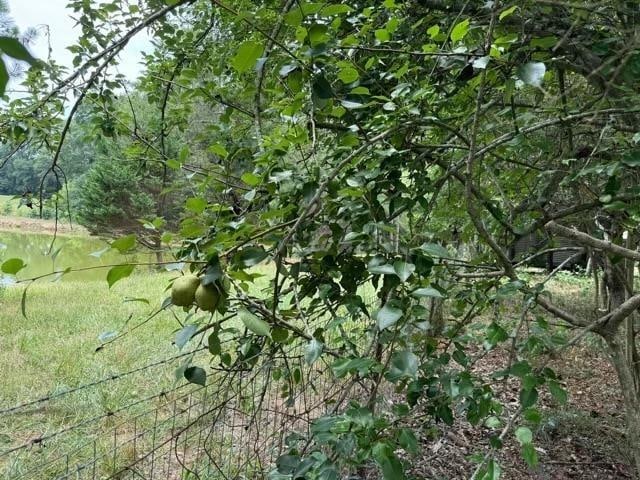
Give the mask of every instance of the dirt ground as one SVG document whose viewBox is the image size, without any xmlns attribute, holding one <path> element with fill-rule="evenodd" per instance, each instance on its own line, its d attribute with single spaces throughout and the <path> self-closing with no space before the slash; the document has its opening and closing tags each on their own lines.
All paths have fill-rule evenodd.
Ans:
<svg viewBox="0 0 640 480">
<path fill-rule="evenodd" d="M 81 226 L 76 224 L 70 225 L 67 219 L 59 219 L 57 226 L 55 220 L 47 220 L 35 218 L 0 216 L 0 231 L 10 231 L 27 232 L 48 234 L 52 234 L 56 231 L 61 234 L 72 235 L 84 235 L 88 232 Z"/>
<path fill-rule="evenodd" d="M 501 480 L 556 480 L 575 479 L 596 480 L 633 478 L 625 445 L 624 424 L 624 410 L 615 373 L 603 352 L 598 347 L 588 346 L 573 349 L 551 365 L 558 375 L 569 396 L 566 405 L 559 406 L 547 392 L 541 392 L 537 407 L 543 412 L 543 420 L 537 428 L 531 427 L 540 464 L 534 469 L 529 468 L 521 457 L 520 446 L 510 434 L 496 457 L 502 470 Z M 471 455 L 486 452 L 491 429 L 472 427 L 464 421 L 458 420 L 452 427 L 438 425 L 439 437 L 434 440 L 433 436 L 423 442 L 423 459 L 414 463 L 417 467 L 412 474 L 421 479 L 438 480 L 469 479 L 477 464 L 470 460 Z M 504 364 L 506 353 L 497 349 L 486 357 L 478 368 L 489 372 Z M 519 386 L 517 382 L 507 384 L 500 394 L 504 403 L 516 408 L 518 404 Z"/>
</svg>

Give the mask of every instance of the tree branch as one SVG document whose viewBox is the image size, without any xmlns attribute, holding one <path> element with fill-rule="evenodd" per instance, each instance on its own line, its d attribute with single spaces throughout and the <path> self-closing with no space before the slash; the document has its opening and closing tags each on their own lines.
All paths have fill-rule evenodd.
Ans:
<svg viewBox="0 0 640 480">
<path fill-rule="evenodd" d="M 611 242 L 597 239 L 583 232 L 560 225 L 553 221 L 549 221 L 545 226 L 546 229 L 562 237 L 570 239 L 582 245 L 591 247 L 629 259 L 640 261 L 640 252 L 628 249 Z"/>
</svg>

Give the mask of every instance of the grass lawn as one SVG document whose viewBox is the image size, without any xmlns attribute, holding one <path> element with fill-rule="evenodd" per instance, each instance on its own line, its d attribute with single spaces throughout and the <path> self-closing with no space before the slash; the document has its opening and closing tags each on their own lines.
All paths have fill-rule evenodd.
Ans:
<svg viewBox="0 0 640 480">
<path fill-rule="evenodd" d="M 15 198 L 11 195 L 0 195 L 0 216 L 28 216 L 29 209 L 26 207 L 20 207 L 20 200 Z"/>
<path fill-rule="evenodd" d="M 106 281 L 73 281 L 53 283 L 42 281 L 31 286 L 28 291 L 26 305 L 27 318 L 23 317 L 21 311 L 22 287 L 9 287 L 0 293 L 0 370 L 5 381 L 0 396 L 3 405 L 52 391 L 63 386 L 70 386 L 138 365 L 158 355 L 174 352 L 175 348 L 170 345 L 172 331 L 180 325 L 167 313 L 163 313 L 134 333 L 98 352 L 94 351 L 100 344 L 99 335 L 108 331 L 120 330 L 131 315 L 130 325 L 134 324 L 162 302 L 164 289 L 172 275 L 166 274 L 141 275 L 121 281 L 109 290 Z M 149 298 L 150 305 L 139 302 L 124 302 L 125 297 Z"/>
<path fill-rule="evenodd" d="M 22 286 L 10 287 L 0 291 L 0 373 L 3 385 L 0 391 L 0 409 L 136 368 L 179 353 L 172 341 L 179 324 L 170 312 L 163 312 L 146 324 L 96 353 L 101 333 L 112 331 L 122 331 L 137 324 L 161 304 L 166 294 L 163 290 L 175 273 L 140 273 L 118 283 L 109 291 L 106 281 L 66 281 L 55 283 L 40 281 L 28 289 L 26 308 L 28 319 L 21 315 Z M 175 383 L 175 370 L 180 361 L 175 361 L 154 368 L 9 414 L 0 415 L 0 452 L 33 439 L 112 411 L 173 387 Z M 66 451 L 85 442 L 109 422 L 104 421 L 69 432 L 49 442 L 47 453 Z M 133 416 L 150 405 L 142 402 L 139 408 L 128 410 L 110 421 L 126 422 L 127 415 Z M 11 468 L 14 473 L 28 468 L 30 452 Z M 150 305 L 140 302 L 124 302 L 125 297 L 147 298 Z M 0 455 L 0 475 L 7 466 Z M 113 439 L 105 436 L 103 448 Z M 184 351 L 189 351 L 195 345 L 187 345 Z"/>
</svg>

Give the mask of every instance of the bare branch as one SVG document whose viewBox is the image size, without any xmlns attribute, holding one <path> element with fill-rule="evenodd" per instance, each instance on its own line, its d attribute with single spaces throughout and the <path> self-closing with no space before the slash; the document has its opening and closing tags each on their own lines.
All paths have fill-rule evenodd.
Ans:
<svg viewBox="0 0 640 480">
<path fill-rule="evenodd" d="M 634 260 L 640 260 L 640 252 L 628 249 L 611 242 L 597 239 L 583 232 L 560 225 L 553 221 L 549 221 L 545 226 L 546 229 L 556 234 L 565 238 L 568 238 L 582 245 L 591 247 L 629 259 Z"/>
<path fill-rule="evenodd" d="M 606 321 L 608 327 L 614 329 L 624 320 L 636 310 L 640 307 L 640 294 L 636 294 L 628 299 L 617 308 L 601 319 L 603 322 Z"/>
</svg>

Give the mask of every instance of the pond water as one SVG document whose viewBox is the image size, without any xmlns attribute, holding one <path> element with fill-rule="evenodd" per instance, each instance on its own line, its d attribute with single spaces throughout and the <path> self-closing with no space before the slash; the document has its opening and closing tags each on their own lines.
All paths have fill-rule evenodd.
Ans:
<svg viewBox="0 0 640 480">
<path fill-rule="evenodd" d="M 39 233 L 12 231 L 0 231 L 0 263 L 11 258 L 20 258 L 28 265 L 18 273 L 17 278 L 24 279 L 57 271 L 61 271 L 68 267 L 77 268 L 92 267 L 116 263 L 140 261 L 147 261 L 151 258 L 147 254 L 123 255 L 110 248 L 104 240 L 95 237 L 79 236 L 58 236 L 50 253 L 48 253 L 53 239 L 52 235 Z M 107 269 L 98 269 L 79 272 L 71 272 L 63 276 L 61 280 L 102 280 L 106 279 Z"/>
</svg>

